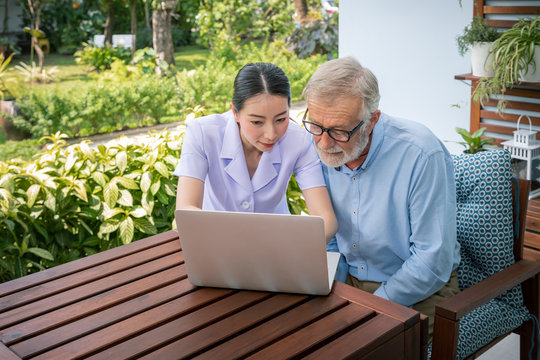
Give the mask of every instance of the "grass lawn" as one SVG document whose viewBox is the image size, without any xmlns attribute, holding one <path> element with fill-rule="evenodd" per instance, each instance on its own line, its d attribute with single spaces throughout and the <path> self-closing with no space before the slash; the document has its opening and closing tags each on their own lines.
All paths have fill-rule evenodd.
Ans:
<svg viewBox="0 0 540 360">
<path fill-rule="evenodd" d="M 44 65 L 46 70 L 56 66 L 58 70 L 56 74 L 57 81 L 49 84 L 31 85 L 34 86 L 58 86 L 68 88 L 76 88 L 83 83 L 95 80 L 88 76 L 90 69 L 87 65 L 79 65 L 75 62 L 75 58 L 71 55 L 49 54 L 45 54 Z M 206 59 L 211 50 L 194 45 L 178 48 L 175 54 L 176 67 L 180 70 L 186 69 L 188 70 L 193 69 L 205 63 Z M 10 87 L 15 95 L 22 92 L 24 88 L 30 86 L 25 80 L 25 76 L 15 67 L 21 63 L 30 64 L 30 56 L 29 54 L 15 56 L 6 70 L 6 75 L 12 79 Z M 37 65 L 38 60 L 36 55 L 34 55 L 34 61 Z"/>
</svg>

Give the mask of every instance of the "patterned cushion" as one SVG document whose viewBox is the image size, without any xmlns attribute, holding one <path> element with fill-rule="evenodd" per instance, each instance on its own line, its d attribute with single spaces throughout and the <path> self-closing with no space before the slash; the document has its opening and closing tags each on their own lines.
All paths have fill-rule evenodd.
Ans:
<svg viewBox="0 0 540 360">
<path fill-rule="evenodd" d="M 488 151 L 473 154 L 464 154 L 453 156 L 455 172 L 457 209 L 457 238 L 461 245 L 461 253 L 462 261 L 458 269 L 458 277 L 460 288 L 465 289 L 506 268 L 515 262 L 513 253 L 512 192 L 512 173 L 510 165 L 511 155 L 503 149 Z M 461 319 L 458 338 L 458 359 L 465 358 L 497 337 L 516 328 L 529 318 L 529 314 L 523 303 L 521 287 L 517 286 L 493 300 L 474 310 Z"/>
<path fill-rule="evenodd" d="M 457 359 L 464 359 L 499 336 L 507 333 L 520 326 L 525 321 L 531 317 L 524 305 L 516 308 L 496 298 L 465 315 L 460 321 L 458 340 Z M 431 343 L 428 349 L 428 359 L 431 359 Z"/>
<path fill-rule="evenodd" d="M 458 277 L 461 290 L 465 289 L 506 268 L 514 263 L 513 248 L 512 199 L 512 171 L 510 165 L 510 154 L 502 148 L 494 151 L 486 151 L 471 155 L 463 154 L 454 156 L 455 177 L 456 183 L 457 221 L 457 238 L 461 245 L 462 262 L 458 270 Z M 519 286 L 498 298 L 516 307 L 523 306 L 522 294 Z"/>
</svg>

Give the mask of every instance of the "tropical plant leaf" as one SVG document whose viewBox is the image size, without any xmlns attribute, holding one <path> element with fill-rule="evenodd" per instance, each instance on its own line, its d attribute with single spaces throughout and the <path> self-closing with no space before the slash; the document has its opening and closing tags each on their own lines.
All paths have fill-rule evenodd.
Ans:
<svg viewBox="0 0 540 360">
<path fill-rule="evenodd" d="M 26 251 L 29 252 L 39 257 L 50 261 L 54 261 L 54 258 L 50 252 L 44 249 L 35 247 L 34 247 L 26 249 L 28 250 Z"/>
<path fill-rule="evenodd" d="M 38 196 L 41 189 L 41 186 L 37 184 L 33 184 L 28 188 L 26 192 L 27 194 L 27 207 L 32 208 Z"/>
<path fill-rule="evenodd" d="M 136 218 L 138 219 L 134 219 L 134 224 L 137 229 L 142 232 L 146 234 L 155 234 L 157 233 L 157 229 L 148 219 L 144 218 Z"/>
<path fill-rule="evenodd" d="M 124 206 L 128 207 L 132 207 L 133 205 L 133 198 L 131 194 L 128 190 L 123 189 L 119 191 L 120 195 L 118 200 L 117 203 Z"/>
<path fill-rule="evenodd" d="M 149 172 L 145 172 L 142 174 L 140 186 L 143 193 L 147 193 L 149 191 L 150 187 L 152 184 L 152 180 L 153 178 L 151 173 Z"/>
<path fill-rule="evenodd" d="M 120 237 L 123 243 L 126 244 L 130 243 L 132 241 L 134 233 L 134 226 L 133 219 L 129 216 L 124 219 L 125 220 L 120 223 Z"/>
</svg>

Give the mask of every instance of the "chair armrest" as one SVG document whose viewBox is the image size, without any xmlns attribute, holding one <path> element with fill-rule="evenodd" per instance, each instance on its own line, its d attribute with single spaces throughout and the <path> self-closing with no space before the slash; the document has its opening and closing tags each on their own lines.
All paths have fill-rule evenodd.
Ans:
<svg viewBox="0 0 540 360">
<path fill-rule="evenodd" d="M 455 295 L 441 302 L 436 306 L 435 311 L 436 315 L 455 321 L 461 318 L 465 315 L 479 306 L 486 303 L 526 280 L 540 273 L 540 263 L 528 260 L 520 260 L 514 264 Z"/>
</svg>

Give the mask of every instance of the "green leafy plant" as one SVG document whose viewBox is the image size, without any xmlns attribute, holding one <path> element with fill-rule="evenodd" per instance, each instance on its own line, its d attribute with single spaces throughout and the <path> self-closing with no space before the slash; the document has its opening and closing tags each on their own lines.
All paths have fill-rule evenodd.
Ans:
<svg viewBox="0 0 540 360">
<path fill-rule="evenodd" d="M 122 47 L 109 47 L 111 46 L 100 47 L 94 46 L 87 43 L 83 43 L 83 49 L 76 51 L 74 55 L 77 64 L 88 65 L 94 69 L 102 71 L 111 68 L 111 64 L 117 59 L 118 59 L 127 64 L 131 61 L 131 54 L 130 50 Z"/>
<path fill-rule="evenodd" d="M 132 80 L 114 81 L 102 80 L 80 88 L 76 93 L 70 89 L 52 88 L 40 88 L 32 89 L 18 98 L 17 104 L 22 114 L 12 119 L 15 126 L 28 132 L 36 139 L 61 130 L 70 137 L 85 136 L 118 130 L 127 127 L 138 127 L 162 122 L 163 117 L 169 116 L 169 120 L 177 121 L 187 114 L 184 110 L 180 110 L 178 100 L 178 89 L 174 79 L 164 78 L 147 75 Z"/>
<path fill-rule="evenodd" d="M 43 69 L 41 72 L 39 68 L 33 61 L 30 65 L 21 62 L 14 67 L 25 77 L 25 81 L 28 82 L 48 83 L 56 81 L 56 75 L 59 71 L 57 67 L 55 66 Z"/>
<path fill-rule="evenodd" d="M 470 154 L 474 154 L 478 152 L 487 150 L 490 144 L 496 140 L 493 138 L 483 138 L 483 134 L 487 128 L 483 127 L 471 134 L 470 132 L 462 128 L 456 127 L 456 132 L 462 137 L 464 141 L 457 142 L 465 147 L 464 152 Z"/>
<path fill-rule="evenodd" d="M 462 57 L 466 53 L 473 44 L 479 42 L 493 42 L 500 37 L 500 33 L 495 29 L 491 27 L 486 26 L 482 17 L 475 17 L 471 23 L 465 27 L 462 34 L 456 38 L 459 53 Z"/>
<path fill-rule="evenodd" d="M 303 59 L 315 54 L 320 54 L 327 55 L 328 58 L 337 57 L 338 43 L 338 33 L 337 14 L 332 15 L 326 15 L 321 19 L 317 19 L 303 27 L 302 26 L 295 29 L 288 42 L 292 45 L 292 50 L 297 54 L 299 58 Z"/>
<path fill-rule="evenodd" d="M 6 71 L 5 71 L 11 60 L 13 56 L 13 54 L 9 55 L 6 59 L 3 53 L 0 53 L 0 100 L 4 100 L 6 96 L 11 97 L 12 97 L 12 94 L 9 89 L 7 85 L 8 82 L 13 80 L 11 78 L 7 78 Z"/>
<path fill-rule="evenodd" d="M 8 141 L 0 145 L 0 160 L 5 162 L 9 160 L 17 159 L 18 158 L 25 161 L 31 160 L 34 155 L 42 151 L 39 145 L 39 139 L 24 139 L 26 140 L 14 141 Z"/>
<path fill-rule="evenodd" d="M 493 78 L 487 79 L 482 79 L 479 83 L 473 94 L 473 100 L 482 102 L 488 100 L 494 94 L 504 95 L 507 88 L 520 82 L 520 77 L 531 68 L 535 71 L 537 66 L 534 59 L 535 46 L 540 45 L 540 15 L 532 19 L 520 19 L 514 26 L 503 33 L 494 43 L 491 51 L 493 55 L 493 62 L 495 70 Z M 500 113 L 504 112 L 506 102 L 502 98 L 498 103 L 498 109 Z"/>
<path fill-rule="evenodd" d="M 50 267 L 170 229 L 174 216 L 176 189 L 176 182 L 172 174 L 179 159 L 183 134 L 174 135 L 165 130 L 159 133 L 152 133 L 143 143 L 133 143 L 122 137 L 113 146 L 92 148 L 87 141 L 68 146 L 65 141 L 66 135 L 59 133 L 42 139 L 52 143 L 33 161 L 11 160 L 0 163 L 0 280 L 7 280 Z"/>
</svg>

